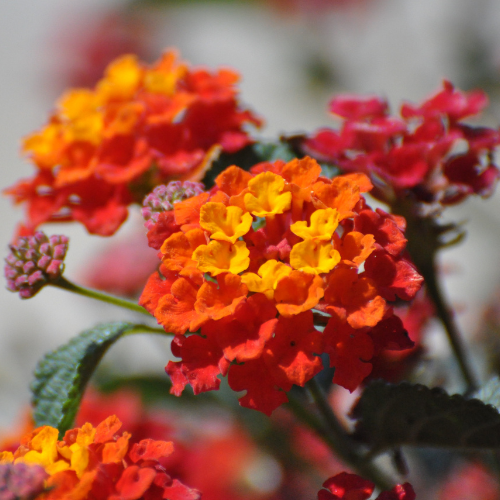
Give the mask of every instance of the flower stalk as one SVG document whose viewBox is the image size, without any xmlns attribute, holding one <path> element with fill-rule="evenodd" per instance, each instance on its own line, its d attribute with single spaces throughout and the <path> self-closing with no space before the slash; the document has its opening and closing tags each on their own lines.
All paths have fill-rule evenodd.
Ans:
<svg viewBox="0 0 500 500">
<path fill-rule="evenodd" d="M 57 280 L 50 283 L 51 285 L 77 294 L 97 300 L 108 303 L 143 314 L 150 315 L 142 306 L 131 301 L 92 289 L 82 287 L 73 283 L 61 276 Z"/>
<path fill-rule="evenodd" d="M 328 402 L 324 393 L 316 380 L 312 379 L 306 384 L 306 388 L 313 400 L 322 418 L 318 419 L 315 415 L 305 409 L 303 403 L 289 393 L 289 407 L 297 418 L 308 426 L 326 443 L 336 456 L 340 457 L 348 466 L 364 477 L 369 479 L 376 484 L 379 489 L 390 489 L 397 481 L 390 478 L 371 461 L 367 459 L 359 449 L 358 445 L 349 437 L 333 412 Z"/>
<path fill-rule="evenodd" d="M 397 202 L 393 207 L 394 212 L 402 215 L 406 218 L 407 224 L 406 234 L 408 239 L 407 248 L 418 270 L 424 278 L 424 282 L 429 296 L 435 307 L 436 313 L 444 328 L 454 355 L 457 361 L 467 388 L 466 393 L 471 394 L 479 387 L 463 342 L 461 334 L 454 320 L 452 309 L 447 302 L 438 279 L 437 252 L 446 245 L 440 241 L 444 233 L 456 228 L 446 226 L 440 227 L 433 218 L 420 216 L 415 213 L 415 206 L 410 202 Z"/>
</svg>

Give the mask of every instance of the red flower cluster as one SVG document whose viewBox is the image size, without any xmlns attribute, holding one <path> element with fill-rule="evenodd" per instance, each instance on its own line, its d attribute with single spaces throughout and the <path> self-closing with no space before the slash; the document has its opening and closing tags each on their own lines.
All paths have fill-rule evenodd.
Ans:
<svg viewBox="0 0 500 500">
<path fill-rule="evenodd" d="M 33 178 L 21 181 L 6 191 L 18 203 L 27 203 L 27 218 L 21 234 L 31 233 L 43 222 L 79 221 L 92 233 L 107 236 L 114 233 L 127 216 L 127 205 L 140 201 L 155 186 L 173 179 L 201 179 L 215 152 L 220 151 L 234 152 L 251 142 L 243 128 L 247 124 L 259 125 L 259 120 L 250 111 L 242 109 L 237 100 L 238 75 L 226 69 L 211 73 L 201 68 L 191 68 L 178 60 L 174 52 L 166 52 L 158 62 L 149 67 L 139 63 L 134 56 L 123 56 L 109 65 L 103 79 L 92 89 L 74 89 L 63 95 L 47 125 L 24 140 L 23 150 L 34 162 L 38 172 Z"/>
<path fill-rule="evenodd" d="M 450 82 L 445 81 L 441 90 L 418 106 L 403 104 L 401 108 L 401 118 L 390 117 L 386 100 L 378 97 L 339 96 L 330 102 L 330 111 L 343 119 L 342 127 L 338 131 L 327 128 L 319 130 L 304 142 L 304 150 L 318 159 L 336 164 L 344 171 L 366 172 L 373 179 L 376 188 L 372 194 L 391 204 L 395 195 L 398 199 L 410 190 L 417 201 L 427 203 L 454 204 L 471 194 L 490 195 L 500 171 L 493 161 L 493 151 L 500 143 L 500 134 L 498 130 L 484 127 L 473 127 L 462 122 L 464 118 L 477 115 L 487 105 L 487 98 L 481 90 L 465 93 L 455 89 Z"/>
<path fill-rule="evenodd" d="M 90 423 L 66 432 L 63 440 L 58 440 L 58 430 L 49 426 L 40 427 L 24 436 L 18 449 L 13 452 L 7 451 L 0 452 L 0 464 L 34 464 L 43 467 L 48 476 L 45 481 L 45 487 L 48 492 L 42 496 L 47 500 L 73 498 L 81 500 L 135 500 L 141 498 L 151 500 L 167 498 L 174 500 L 197 500 L 201 497 L 198 491 L 187 487 L 176 479 L 171 479 L 159 461 L 171 454 L 174 448 L 172 442 L 145 439 L 129 447 L 130 433 L 124 432 L 120 437 L 116 434 L 122 425 L 116 416 L 110 416 L 94 428 Z"/>
<path fill-rule="evenodd" d="M 163 234 L 161 271 L 152 274 L 139 301 L 167 331 L 175 334 L 171 350 L 181 361 L 168 363 L 166 370 L 173 382 L 172 392 L 179 396 L 189 382 L 195 394 L 219 388 L 219 375 L 228 375 L 229 386 L 236 391 L 247 391 L 239 403 L 268 414 L 288 400 L 286 394 L 294 384 L 302 386 L 323 368 L 319 354 L 328 353 L 335 370 L 334 381 L 352 391 L 371 373 L 371 361 L 385 349 L 406 349 L 412 347 L 401 322 L 388 302 L 411 299 L 421 286 L 422 278 L 405 256 L 404 219 L 367 206 L 361 193 L 372 189 L 366 176 L 357 174 L 329 179 L 321 177 L 321 167 L 310 158 L 288 162 L 260 163 L 247 172 L 233 165 L 220 174 L 213 189 L 175 204 Z M 315 322 L 326 327 L 323 332 L 315 328 Z"/>
<path fill-rule="evenodd" d="M 366 500 L 370 498 L 375 488 L 374 484 L 354 474 L 343 472 L 325 481 L 323 485 L 324 488 L 318 492 L 318 500 Z M 415 500 L 416 496 L 412 486 L 408 483 L 394 486 L 391 490 L 381 492 L 375 500 Z"/>
</svg>

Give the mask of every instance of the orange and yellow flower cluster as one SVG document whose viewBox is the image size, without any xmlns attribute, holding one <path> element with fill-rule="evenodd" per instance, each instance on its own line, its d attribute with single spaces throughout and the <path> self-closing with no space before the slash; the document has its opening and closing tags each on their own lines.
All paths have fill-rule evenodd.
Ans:
<svg viewBox="0 0 500 500">
<path fill-rule="evenodd" d="M 201 68 L 191 68 L 179 60 L 174 52 L 166 52 L 155 65 L 145 66 L 132 55 L 121 57 L 109 65 L 103 79 L 92 89 L 73 89 L 61 97 L 48 123 L 40 130 L 25 138 L 22 151 L 36 164 L 37 172 L 33 178 L 21 181 L 7 191 L 17 203 L 27 203 L 27 218 L 20 234 L 31 234 L 41 223 L 76 220 L 84 224 L 89 232 L 102 235 L 112 235 L 127 216 L 127 206 L 133 202 L 141 202 L 144 195 L 157 185 L 173 179 L 200 180 L 215 151 L 236 152 L 251 141 L 242 127 L 248 124 L 260 125 L 259 119 L 249 111 L 241 108 L 237 100 L 238 74 L 226 69 L 211 73 Z"/>
<path fill-rule="evenodd" d="M 42 466 L 48 476 L 45 481 L 45 493 L 40 496 L 45 500 L 74 499 L 72 500 L 115 500 L 147 498 L 151 500 L 167 498 L 178 500 L 198 500 L 200 496 L 199 492 L 186 486 L 176 479 L 171 479 L 159 461 L 173 452 L 173 442 L 145 439 L 129 447 L 130 434 L 125 432 L 120 436 L 116 434 L 122 425 L 116 416 L 111 416 L 95 427 L 88 423 L 79 428 L 67 431 L 62 441 L 58 439 L 58 430 L 49 426 L 39 427 L 24 437 L 16 451 L 12 452 L 8 451 L 0 452 L 0 464 L 21 464 Z"/>
<path fill-rule="evenodd" d="M 161 249 L 161 267 L 150 278 L 139 301 L 166 330 L 175 334 L 171 350 L 181 361 L 168 363 L 166 370 L 173 382 L 172 392 L 179 396 L 188 382 L 196 393 L 219 388 L 218 375 L 227 375 L 232 390 L 247 391 L 240 404 L 269 414 L 287 399 L 286 392 L 295 384 L 302 386 L 323 368 L 319 354 L 328 353 L 335 370 L 334 381 L 353 391 L 371 371 L 371 360 L 385 349 L 405 349 L 412 346 L 400 321 L 394 314 L 389 302 L 398 298 L 409 301 L 421 286 L 422 278 L 405 256 L 404 219 L 368 207 L 361 193 L 371 190 L 371 183 L 364 174 L 354 174 L 328 179 L 321 176 L 321 168 L 315 160 L 308 157 L 287 162 L 260 163 L 247 172 L 233 165 L 220 174 L 213 189 L 174 205 L 171 224 Z M 323 332 L 317 329 L 315 324 L 326 325 Z M 186 336 L 186 331 L 200 334 Z"/>
</svg>

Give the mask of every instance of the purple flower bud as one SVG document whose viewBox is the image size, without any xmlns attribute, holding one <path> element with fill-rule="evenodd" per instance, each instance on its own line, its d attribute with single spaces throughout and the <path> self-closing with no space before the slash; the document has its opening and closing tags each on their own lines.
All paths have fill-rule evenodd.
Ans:
<svg viewBox="0 0 500 500">
<path fill-rule="evenodd" d="M 179 202 L 191 197 L 198 195 L 204 191 L 204 187 L 202 183 L 187 181 L 183 182 L 179 181 L 173 181 L 166 185 L 162 185 L 158 186 L 149 194 L 145 198 L 143 202 L 142 214 L 145 221 L 145 226 L 149 231 L 158 220 L 159 214 L 163 212 L 173 210 L 175 203 Z"/>
<path fill-rule="evenodd" d="M 10 254 L 6 257 L 4 270 L 7 281 L 7 288 L 14 292 L 19 292 L 21 298 L 31 298 L 45 285 L 60 278 L 64 269 L 64 261 L 69 241 L 67 237 L 55 235 L 48 238 L 44 233 L 37 231 L 32 237 L 20 237 L 16 245 L 10 245 Z"/>
<path fill-rule="evenodd" d="M 38 261 L 37 263 L 37 267 L 40 269 L 46 270 L 47 266 L 50 264 L 51 260 L 50 256 L 48 255 L 43 255 Z"/>
<path fill-rule="evenodd" d="M 46 472 L 41 466 L 22 463 L 4 463 L 0 465 L 0 500 L 15 500 L 19 499 L 28 500 L 34 499 L 45 491 L 44 486 L 44 482 L 48 476 Z"/>
</svg>

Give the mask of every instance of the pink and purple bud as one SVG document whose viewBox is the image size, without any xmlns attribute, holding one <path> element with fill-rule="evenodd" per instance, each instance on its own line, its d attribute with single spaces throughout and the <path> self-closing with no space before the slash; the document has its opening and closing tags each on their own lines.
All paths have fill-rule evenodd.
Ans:
<svg viewBox="0 0 500 500">
<path fill-rule="evenodd" d="M 67 251 L 69 239 L 62 235 L 55 235 L 48 237 L 42 232 L 38 231 L 32 236 L 19 238 L 17 245 L 9 245 L 10 253 L 5 260 L 6 264 L 4 270 L 7 281 L 7 288 L 13 292 L 19 292 L 20 297 L 24 299 L 34 296 L 43 286 L 60 278 L 64 270 L 64 260 Z"/>
<path fill-rule="evenodd" d="M 160 213 L 173 210 L 174 204 L 202 193 L 205 189 L 202 183 L 187 181 L 172 181 L 165 185 L 156 186 L 153 191 L 145 197 L 143 202 L 142 215 L 145 220 L 145 226 L 149 231 L 156 224 Z"/>
<path fill-rule="evenodd" d="M 44 469 L 38 465 L 30 465 L 23 463 L 4 463 L 0 465 L 0 500 L 30 500 L 35 498 L 45 492 L 44 482 L 48 475 Z"/>
</svg>

